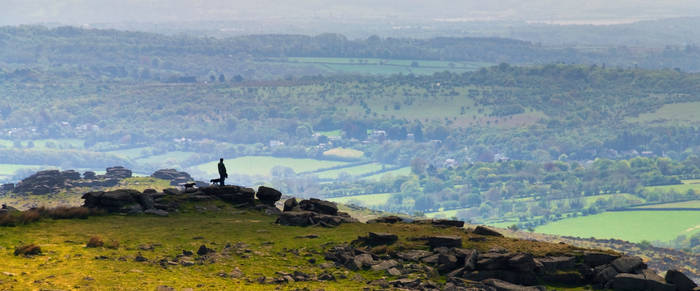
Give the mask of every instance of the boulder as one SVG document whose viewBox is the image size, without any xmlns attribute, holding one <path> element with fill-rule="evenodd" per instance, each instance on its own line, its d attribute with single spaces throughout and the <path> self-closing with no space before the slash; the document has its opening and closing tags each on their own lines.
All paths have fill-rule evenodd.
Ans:
<svg viewBox="0 0 700 291">
<path fill-rule="evenodd" d="M 385 217 L 381 217 L 374 219 L 368 220 L 367 222 L 368 224 L 377 223 L 385 223 L 392 224 L 400 222 L 404 222 L 404 221 L 401 217 L 395 216 L 383 216 Z"/>
<path fill-rule="evenodd" d="M 295 198 L 291 198 L 289 199 L 288 199 L 284 202 L 284 206 L 283 211 L 289 211 L 300 210 L 300 208 L 298 208 L 298 203 Z"/>
<path fill-rule="evenodd" d="M 694 290 L 698 285 L 690 279 L 683 273 L 673 269 L 667 271 L 665 277 L 665 281 L 672 284 L 676 285 L 678 291 L 687 291 Z"/>
<path fill-rule="evenodd" d="M 642 269 L 643 262 L 641 258 L 632 256 L 623 256 L 612 261 L 611 264 L 618 272 L 623 273 L 631 273 L 637 270 Z"/>
<path fill-rule="evenodd" d="M 473 233 L 488 236 L 497 236 L 501 237 L 504 236 L 500 233 L 489 228 L 482 226 L 478 226 L 474 229 Z"/>
<path fill-rule="evenodd" d="M 465 271 L 471 271 L 475 269 L 476 269 L 476 265 L 478 260 L 478 251 L 474 249 L 467 249 L 455 248 L 454 251 L 459 259 L 464 262 L 463 267 Z"/>
<path fill-rule="evenodd" d="M 400 252 L 396 254 L 397 257 L 402 259 L 404 260 L 417 262 L 421 260 L 421 259 L 429 256 L 433 254 L 433 253 L 428 251 L 422 250 L 409 250 L 401 252 Z"/>
<path fill-rule="evenodd" d="M 335 203 L 314 198 L 312 198 L 307 200 L 303 200 L 299 203 L 299 207 L 303 210 L 315 212 L 323 214 L 336 215 L 338 211 L 338 209 Z"/>
<path fill-rule="evenodd" d="M 487 252 L 479 255 L 477 261 L 476 268 L 480 270 L 491 270 L 506 269 L 510 266 L 509 261 L 513 255 L 508 253 Z"/>
<path fill-rule="evenodd" d="M 179 171 L 175 169 L 160 169 L 153 173 L 151 177 L 170 181 L 170 185 L 176 186 L 181 184 L 191 182 L 195 180 L 187 172 Z"/>
<path fill-rule="evenodd" d="M 83 173 L 83 179 L 92 180 L 92 179 L 96 179 L 96 173 L 92 171 L 87 171 Z"/>
<path fill-rule="evenodd" d="M 150 194 L 146 194 L 144 193 L 137 196 L 138 200 L 138 201 L 145 210 L 154 208 L 154 199 Z"/>
<path fill-rule="evenodd" d="M 514 284 L 504 281 L 497 279 L 488 279 L 481 281 L 483 284 L 494 287 L 498 291 L 545 291 L 546 288 L 539 286 L 525 286 Z"/>
<path fill-rule="evenodd" d="M 392 244 L 398 240 L 398 236 L 394 234 L 388 233 L 369 232 L 368 236 L 364 236 L 358 237 L 358 241 L 362 242 L 368 245 L 374 246 L 379 245 L 388 245 Z"/>
<path fill-rule="evenodd" d="M 263 203 L 269 205 L 273 205 L 279 200 L 280 200 L 282 193 L 279 191 L 273 188 L 263 186 L 259 186 L 257 194 L 257 198 Z"/>
<path fill-rule="evenodd" d="M 254 204 L 254 196 L 255 192 L 253 189 L 232 185 L 227 185 L 225 186 L 213 186 L 201 188 L 199 190 L 207 195 L 218 197 L 220 199 L 229 203 L 238 205 L 243 204 Z"/>
<path fill-rule="evenodd" d="M 354 266 L 358 269 L 365 269 L 370 268 L 373 264 L 374 266 L 375 262 L 371 254 L 361 254 L 356 256 L 353 259 Z"/>
<path fill-rule="evenodd" d="M 436 226 L 451 227 L 460 227 L 460 228 L 464 226 L 464 221 L 457 220 L 437 219 L 432 221 L 432 224 Z"/>
<path fill-rule="evenodd" d="M 397 261 L 393 260 L 385 260 L 372 265 L 371 268 L 372 270 L 377 271 L 387 270 L 391 268 L 393 268 L 399 265 L 399 263 Z"/>
<path fill-rule="evenodd" d="M 462 246 L 462 238 L 459 236 L 431 236 L 427 238 L 427 243 L 431 248 L 444 247 L 456 247 L 458 248 Z"/>
<path fill-rule="evenodd" d="M 648 279 L 644 274 L 638 274 L 620 273 L 611 281 L 609 286 L 615 290 L 628 291 L 642 291 L 646 290 L 653 291 L 674 291 L 677 289 L 674 285 L 652 279 Z"/>
<path fill-rule="evenodd" d="M 596 267 L 602 265 L 608 264 L 620 256 L 612 255 L 607 253 L 589 252 L 584 252 L 583 258 L 584 264 L 585 264 L 591 267 Z"/>
<path fill-rule="evenodd" d="M 565 256 L 552 256 L 548 257 L 540 258 L 535 259 L 542 264 L 542 268 L 544 272 L 548 272 L 550 273 L 554 272 L 558 270 L 569 270 L 574 269 L 575 265 L 576 259 L 575 257 Z"/>
<path fill-rule="evenodd" d="M 596 267 L 594 270 L 594 274 L 593 281 L 596 283 L 603 285 L 614 278 L 619 273 L 615 268 L 610 265 L 603 265 Z"/>
<path fill-rule="evenodd" d="M 112 167 L 106 168 L 106 172 L 104 176 L 104 177 L 109 178 L 124 179 L 132 177 L 132 171 L 121 166 L 114 166 L 116 167 Z"/>
<path fill-rule="evenodd" d="M 294 226 L 308 226 L 314 224 L 312 219 L 311 219 L 314 213 L 309 211 L 288 211 L 282 213 L 277 219 L 276 223 L 283 225 Z"/>
<path fill-rule="evenodd" d="M 535 261 L 532 255 L 527 253 L 520 253 L 515 255 L 508 259 L 508 263 L 509 267 L 517 270 L 523 272 L 534 272 L 536 266 Z"/>
</svg>

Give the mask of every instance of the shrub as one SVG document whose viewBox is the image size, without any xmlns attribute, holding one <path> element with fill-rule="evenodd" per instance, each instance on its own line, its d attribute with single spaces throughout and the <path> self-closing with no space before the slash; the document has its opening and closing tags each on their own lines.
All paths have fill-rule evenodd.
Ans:
<svg viewBox="0 0 700 291">
<path fill-rule="evenodd" d="M 96 212 L 84 207 L 70 207 L 60 206 L 55 208 L 50 209 L 46 209 L 46 216 L 50 217 L 54 219 L 70 219 L 75 218 L 84 219 L 88 218 L 92 214 L 96 214 Z"/>
<path fill-rule="evenodd" d="M 4 215 L 0 215 L 0 226 L 15 226 L 16 224 L 16 218 L 13 216 L 9 214 L 2 214 Z"/>
<path fill-rule="evenodd" d="M 86 245 L 86 247 L 91 248 L 101 247 L 104 246 L 104 242 L 102 240 L 99 236 L 94 236 L 90 238 Z"/>
<path fill-rule="evenodd" d="M 37 209 L 31 209 L 21 213 L 18 218 L 18 222 L 21 224 L 26 224 L 37 221 L 42 218 L 41 217 L 41 212 Z"/>
<path fill-rule="evenodd" d="M 30 244 L 28 245 L 20 246 L 15 248 L 14 255 L 16 256 L 21 255 L 25 256 L 34 255 L 40 255 L 41 251 L 40 247 L 34 244 Z"/>
</svg>

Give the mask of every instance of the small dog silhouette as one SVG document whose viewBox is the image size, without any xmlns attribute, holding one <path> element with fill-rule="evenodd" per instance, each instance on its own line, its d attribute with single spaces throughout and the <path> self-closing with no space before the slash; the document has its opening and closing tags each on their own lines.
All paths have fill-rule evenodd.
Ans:
<svg viewBox="0 0 700 291">
<path fill-rule="evenodd" d="M 212 179 L 211 178 L 210 183 L 215 184 L 221 183 L 219 182 L 221 181 L 220 178 L 215 178 L 217 179 Z"/>
</svg>

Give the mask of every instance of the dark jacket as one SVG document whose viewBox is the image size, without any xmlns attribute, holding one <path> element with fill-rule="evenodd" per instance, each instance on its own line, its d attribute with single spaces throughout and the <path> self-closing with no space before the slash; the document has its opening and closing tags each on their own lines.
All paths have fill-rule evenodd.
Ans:
<svg viewBox="0 0 700 291">
<path fill-rule="evenodd" d="M 226 168 L 223 162 L 219 162 L 218 165 L 218 171 L 220 176 L 223 177 L 228 177 L 226 170 Z"/>
</svg>

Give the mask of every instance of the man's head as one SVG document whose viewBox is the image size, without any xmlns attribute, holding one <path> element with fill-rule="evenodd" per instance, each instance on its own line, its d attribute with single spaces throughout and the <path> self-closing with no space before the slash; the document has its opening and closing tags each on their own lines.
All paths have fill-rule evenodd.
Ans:
<svg viewBox="0 0 700 291">
<path fill-rule="evenodd" d="M 224 159 L 222 158 L 220 158 L 220 162 L 223 162 Z"/>
</svg>

